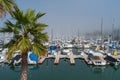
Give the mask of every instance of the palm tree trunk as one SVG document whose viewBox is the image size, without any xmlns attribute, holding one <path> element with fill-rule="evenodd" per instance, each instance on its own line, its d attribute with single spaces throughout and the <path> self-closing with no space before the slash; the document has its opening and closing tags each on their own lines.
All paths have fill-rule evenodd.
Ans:
<svg viewBox="0 0 120 80">
<path fill-rule="evenodd" d="M 27 57 L 27 51 L 26 53 L 22 53 L 22 59 L 21 72 L 21 80 L 27 80 L 27 64 L 28 66 Z"/>
</svg>

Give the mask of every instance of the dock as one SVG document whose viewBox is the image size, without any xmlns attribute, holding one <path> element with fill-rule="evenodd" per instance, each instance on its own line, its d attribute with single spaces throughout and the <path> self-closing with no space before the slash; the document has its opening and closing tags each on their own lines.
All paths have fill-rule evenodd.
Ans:
<svg viewBox="0 0 120 80">
<path fill-rule="evenodd" d="M 83 54 L 85 62 L 88 64 L 92 64 L 92 63 L 88 58 L 88 57 L 87 53 L 83 52 L 84 56 Z"/>
<path fill-rule="evenodd" d="M 55 57 L 54 64 L 58 64 L 59 62 L 59 58 L 60 60 L 59 55 L 56 55 Z"/>
<path fill-rule="evenodd" d="M 70 62 L 71 64 L 75 64 L 74 56 L 72 52 L 69 53 Z"/>
<path fill-rule="evenodd" d="M 46 57 L 43 57 L 38 60 L 38 64 L 41 64 L 45 61 Z"/>
<path fill-rule="evenodd" d="M 55 55 L 47 54 L 49 55 L 45 58 L 55 58 Z"/>
<path fill-rule="evenodd" d="M 60 52 L 58 52 L 55 56 L 54 64 L 58 64 L 59 62 L 60 56 Z"/>
<path fill-rule="evenodd" d="M 45 58 L 54 58 L 55 60 L 54 59 L 54 64 L 59 64 L 59 60 L 63 58 L 68 58 L 69 59 L 71 64 L 75 64 L 75 59 L 77 58 L 81 58 L 81 59 L 85 58 L 81 55 L 72 54 L 74 53 L 72 51 L 70 52 L 66 55 L 60 53 L 62 52 L 56 52 L 58 53 L 54 55 L 52 54 L 47 54 L 49 55 Z"/>
</svg>

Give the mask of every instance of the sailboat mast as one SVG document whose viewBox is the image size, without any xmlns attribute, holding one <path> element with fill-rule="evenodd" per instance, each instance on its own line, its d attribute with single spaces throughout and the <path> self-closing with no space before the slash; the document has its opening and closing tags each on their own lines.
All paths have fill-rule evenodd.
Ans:
<svg viewBox="0 0 120 80">
<path fill-rule="evenodd" d="M 78 30 L 78 40 L 79 42 L 80 33 L 79 32 L 79 28 Z"/>
<path fill-rule="evenodd" d="M 53 40 L 53 29 L 51 29 L 51 43 Z"/>
<path fill-rule="evenodd" d="M 103 18 L 101 18 L 101 41 L 103 37 Z"/>
<path fill-rule="evenodd" d="M 112 40 L 114 40 L 114 25 L 115 19 L 113 17 L 112 29 Z"/>
</svg>

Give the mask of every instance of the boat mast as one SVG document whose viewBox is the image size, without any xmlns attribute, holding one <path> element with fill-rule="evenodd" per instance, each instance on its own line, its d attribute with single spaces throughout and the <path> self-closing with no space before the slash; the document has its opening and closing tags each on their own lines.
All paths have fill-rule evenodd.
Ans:
<svg viewBox="0 0 120 80">
<path fill-rule="evenodd" d="M 103 30 L 102 32 L 103 28 L 103 18 L 101 18 L 101 41 L 103 37 Z"/>
<path fill-rule="evenodd" d="M 115 19 L 113 17 L 112 29 L 112 40 L 114 40 L 114 25 Z"/>
<path fill-rule="evenodd" d="M 51 29 L 51 43 L 53 40 L 53 29 Z"/>
<path fill-rule="evenodd" d="M 78 28 L 78 42 L 80 38 L 80 33 Z"/>
</svg>

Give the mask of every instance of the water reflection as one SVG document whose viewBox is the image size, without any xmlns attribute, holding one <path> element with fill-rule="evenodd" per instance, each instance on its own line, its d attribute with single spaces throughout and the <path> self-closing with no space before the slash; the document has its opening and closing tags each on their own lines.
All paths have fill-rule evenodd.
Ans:
<svg viewBox="0 0 120 80">
<path fill-rule="evenodd" d="M 63 58 L 63 61 L 67 63 L 71 61 L 67 58 Z"/>
<path fill-rule="evenodd" d="M 20 72 L 21 70 L 21 66 L 17 66 L 11 65 L 9 66 L 10 70 L 17 72 Z M 34 70 L 34 71 L 39 69 L 39 65 L 28 65 L 28 70 Z"/>
<path fill-rule="evenodd" d="M 105 67 L 101 67 L 98 66 L 94 67 L 93 66 L 92 71 L 96 74 L 98 74 L 104 72 Z"/>
<path fill-rule="evenodd" d="M 115 71 L 119 70 L 120 66 L 120 65 L 114 65 L 110 64 L 110 65 Z"/>
<path fill-rule="evenodd" d="M 15 72 L 20 72 L 21 70 L 21 66 L 17 66 L 11 65 L 9 66 L 10 70 L 13 70 Z"/>
<path fill-rule="evenodd" d="M 96 74 L 100 74 L 104 72 L 106 67 L 107 66 L 100 66 L 88 65 L 88 66 L 92 72 Z"/>
<path fill-rule="evenodd" d="M 39 69 L 39 65 L 38 64 L 36 65 L 29 65 L 28 68 L 30 70 L 38 70 Z"/>
<path fill-rule="evenodd" d="M 0 67 L 4 67 L 4 63 L 0 63 Z"/>
</svg>

